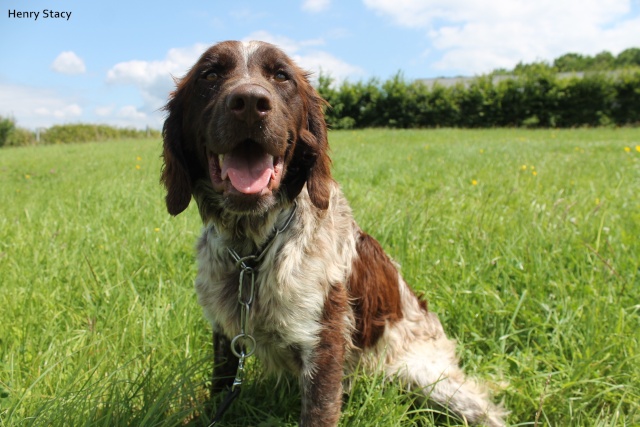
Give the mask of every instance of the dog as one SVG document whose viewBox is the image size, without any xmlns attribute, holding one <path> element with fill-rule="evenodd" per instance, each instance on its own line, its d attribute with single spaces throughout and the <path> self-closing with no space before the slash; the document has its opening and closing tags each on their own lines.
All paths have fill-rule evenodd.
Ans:
<svg viewBox="0 0 640 427">
<path fill-rule="evenodd" d="M 187 208 L 192 198 L 196 201 L 204 227 L 197 244 L 198 273 L 195 283 L 198 300 L 213 328 L 215 361 L 212 390 L 219 391 L 241 381 L 244 359 L 254 353 L 268 373 L 290 372 L 299 378 L 302 397 L 300 426 L 337 426 L 341 411 L 344 377 L 358 366 L 368 370 L 382 369 L 386 378 L 400 381 L 408 388 L 424 393 L 425 400 L 444 407 L 469 423 L 502 426 L 506 412 L 490 400 L 484 387 L 464 376 L 456 359 L 454 342 L 447 338 L 438 317 L 414 294 L 377 241 L 359 228 L 337 182 L 332 178 L 326 126 L 323 113 L 326 104 L 309 82 L 309 76 L 276 46 L 262 42 L 225 41 L 210 47 L 178 82 L 165 107 L 167 114 L 163 129 L 163 164 L 161 181 L 166 188 L 166 205 L 169 213 L 176 216 Z"/>
</svg>

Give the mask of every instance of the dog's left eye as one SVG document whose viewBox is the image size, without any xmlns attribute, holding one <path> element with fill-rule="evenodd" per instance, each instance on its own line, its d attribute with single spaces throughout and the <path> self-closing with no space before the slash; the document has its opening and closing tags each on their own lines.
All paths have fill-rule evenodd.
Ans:
<svg viewBox="0 0 640 427">
<path fill-rule="evenodd" d="M 220 73 L 216 72 L 218 71 L 209 70 L 202 73 L 201 78 L 203 78 L 208 81 L 215 81 L 219 79 L 220 77 Z"/>
<path fill-rule="evenodd" d="M 274 80 L 278 82 L 284 82 L 288 80 L 289 80 L 289 78 L 287 74 L 281 71 L 277 71 L 274 76 Z"/>
</svg>

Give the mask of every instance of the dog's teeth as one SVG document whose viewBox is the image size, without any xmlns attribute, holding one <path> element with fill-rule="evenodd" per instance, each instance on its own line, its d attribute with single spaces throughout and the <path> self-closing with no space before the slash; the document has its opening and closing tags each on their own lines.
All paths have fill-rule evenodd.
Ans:
<svg viewBox="0 0 640 427">
<path fill-rule="evenodd" d="M 222 166 L 224 159 L 224 154 L 219 154 L 218 157 L 219 165 Z"/>
</svg>

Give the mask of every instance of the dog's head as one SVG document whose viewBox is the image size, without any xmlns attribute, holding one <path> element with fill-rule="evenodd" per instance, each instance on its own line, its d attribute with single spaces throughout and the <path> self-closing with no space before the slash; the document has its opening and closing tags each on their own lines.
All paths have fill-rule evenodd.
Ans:
<svg viewBox="0 0 640 427">
<path fill-rule="evenodd" d="M 308 81 L 307 75 L 289 57 L 276 47 L 268 43 L 227 41 L 214 45 L 205 52 L 177 86 L 165 108 L 168 114 L 163 127 L 164 149 L 163 153 L 164 163 L 161 180 L 167 191 L 166 201 L 168 212 L 175 216 L 186 209 L 198 182 L 206 182 L 209 192 L 214 192 L 220 208 L 242 213 L 261 213 L 274 206 L 280 199 L 293 200 L 301 191 L 305 183 L 312 203 L 320 209 L 328 208 L 331 176 L 326 127 L 323 114 L 325 103 Z"/>
</svg>

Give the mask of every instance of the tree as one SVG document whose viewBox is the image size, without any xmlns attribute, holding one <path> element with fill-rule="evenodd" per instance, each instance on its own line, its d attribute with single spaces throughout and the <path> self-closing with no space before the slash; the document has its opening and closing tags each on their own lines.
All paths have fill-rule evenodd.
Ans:
<svg viewBox="0 0 640 427">
<path fill-rule="evenodd" d="M 615 58 L 609 51 L 604 51 L 599 53 L 595 56 L 591 62 L 590 70 L 597 71 L 601 71 L 614 69 L 615 65 L 614 64 Z"/>
<path fill-rule="evenodd" d="M 5 118 L 0 116 L 0 147 L 5 146 L 11 134 L 15 128 L 15 121 L 11 118 Z"/>
<path fill-rule="evenodd" d="M 634 66 L 640 66 L 640 48 L 630 48 L 621 52 L 616 58 L 614 62 L 615 66 L 619 68 Z"/>
<path fill-rule="evenodd" d="M 584 71 L 587 65 L 587 61 L 583 55 L 576 53 L 567 53 L 555 59 L 553 64 L 559 72 L 569 72 Z"/>
</svg>

